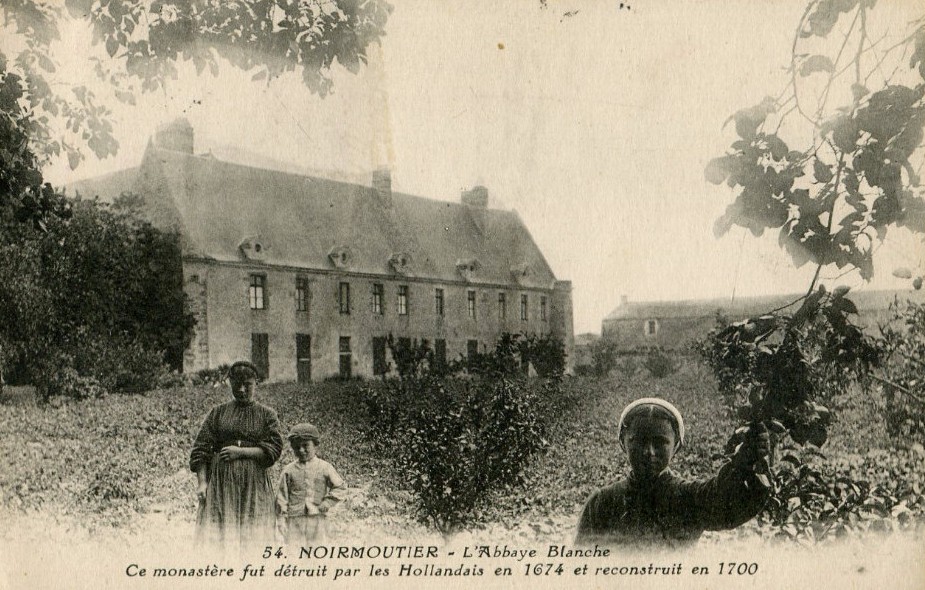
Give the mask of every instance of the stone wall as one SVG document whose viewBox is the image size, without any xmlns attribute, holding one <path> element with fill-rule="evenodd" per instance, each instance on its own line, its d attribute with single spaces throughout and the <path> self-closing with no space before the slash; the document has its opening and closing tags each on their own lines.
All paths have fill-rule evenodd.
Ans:
<svg viewBox="0 0 925 590">
<path fill-rule="evenodd" d="M 311 339 L 311 378 L 315 381 L 338 375 L 341 355 L 339 348 L 341 337 L 350 337 L 351 373 L 356 376 L 370 377 L 373 373 L 373 338 L 391 335 L 421 340 L 446 339 L 447 359 L 452 360 L 466 354 L 468 340 L 478 340 L 480 352 L 492 347 L 502 332 L 543 334 L 552 333 L 564 339 L 570 351 L 572 335 L 570 285 L 564 283 L 556 290 L 474 285 L 460 281 L 451 283 L 397 276 L 377 276 L 335 271 L 315 271 L 248 263 L 220 263 L 203 259 L 188 258 L 183 262 L 186 285 L 198 320 L 196 336 L 187 357 L 186 371 L 228 364 L 240 359 L 251 359 L 251 333 L 269 334 L 269 381 L 291 381 L 297 379 L 296 334 L 308 334 Z M 265 277 L 265 310 L 251 310 L 248 297 L 251 275 Z M 296 278 L 304 278 L 308 282 L 307 311 L 296 311 Z M 350 285 L 350 314 L 341 314 L 339 286 L 342 281 Z M 408 314 L 398 314 L 398 294 L 400 285 L 408 287 Z M 373 284 L 382 284 L 382 314 L 373 312 Z M 435 291 L 438 287 L 444 291 L 444 315 L 436 314 Z M 521 294 L 528 297 L 528 320 L 521 320 Z M 499 292 L 506 295 L 506 312 L 504 320 L 499 317 Z M 469 316 L 468 291 L 475 292 L 475 318 Z M 541 314 L 541 298 L 546 299 L 546 319 Z"/>
</svg>

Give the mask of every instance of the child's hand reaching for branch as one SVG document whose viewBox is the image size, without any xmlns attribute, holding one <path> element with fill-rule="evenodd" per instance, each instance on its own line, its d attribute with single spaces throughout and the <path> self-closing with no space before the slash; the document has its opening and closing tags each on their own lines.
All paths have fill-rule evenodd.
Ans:
<svg viewBox="0 0 925 590">
<path fill-rule="evenodd" d="M 752 470 L 758 474 L 759 478 L 766 487 L 770 487 L 770 478 L 771 441 L 769 432 L 766 426 L 760 421 L 749 425 L 742 441 L 737 448 L 733 456 L 732 461 L 737 467 Z"/>
</svg>

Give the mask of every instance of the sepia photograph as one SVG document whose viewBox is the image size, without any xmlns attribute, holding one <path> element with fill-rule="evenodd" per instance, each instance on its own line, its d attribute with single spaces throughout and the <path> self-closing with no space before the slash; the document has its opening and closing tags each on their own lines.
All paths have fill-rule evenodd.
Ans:
<svg viewBox="0 0 925 590">
<path fill-rule="evenodd" d="M 925 7 L 911 0 L 508 0 L 0 0 L 0 578 L 0 588 L 398 587 L 921 588 L 925 585 L 925 114 Z"/>
</svg>

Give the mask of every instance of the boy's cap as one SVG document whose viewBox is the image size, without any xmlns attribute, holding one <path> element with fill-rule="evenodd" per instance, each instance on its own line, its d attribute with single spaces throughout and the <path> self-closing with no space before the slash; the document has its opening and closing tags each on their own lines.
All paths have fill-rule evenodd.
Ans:
<svg viewBox="0 0 925 590">
<path fill-rule="evenodd" d="M 320 440 L 320 433 L 317 427 L 309 423 L 301 423 L 294 426 L 288 435 L 288 439 L 300 439 L 304 440 L 308 439 L 316 441 Z"/>
<path fill-rule="evenodd" d="M 623 435 L 627 418 L 638 409 L 645 406 L 655 406 L 664 410 L 673 417 L 673 426 L 677 434 L 676 449 L 683 444 L 685 436 L 685 428 L 683 418 L 679 410 L 671 403 L 660 398 L 641 398 L 634 401 L 625 407 L 620 416 L 617 433 L 618 439 L 622 445 Z"/>
</svg>

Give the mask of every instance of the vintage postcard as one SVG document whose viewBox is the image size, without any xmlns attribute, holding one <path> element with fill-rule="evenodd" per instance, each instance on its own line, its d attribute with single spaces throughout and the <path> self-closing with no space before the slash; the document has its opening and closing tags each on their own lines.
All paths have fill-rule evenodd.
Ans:
<svg viewBox="0 0 925 590">
<path fill-rule="evenodd" d="M 925 9 L 913 1 L 831 0 L 732 1 L 428 0 L 21 0 L 0 5 L 0 152 L 0 514 L 0 588 L 588 587 L 718 588 L 822 586 L 916 588 L 925 586 L 925 392 L 921 378 L 925 347 L 925 193 L 921 186 L 925 116 Z"/>
</svg>

